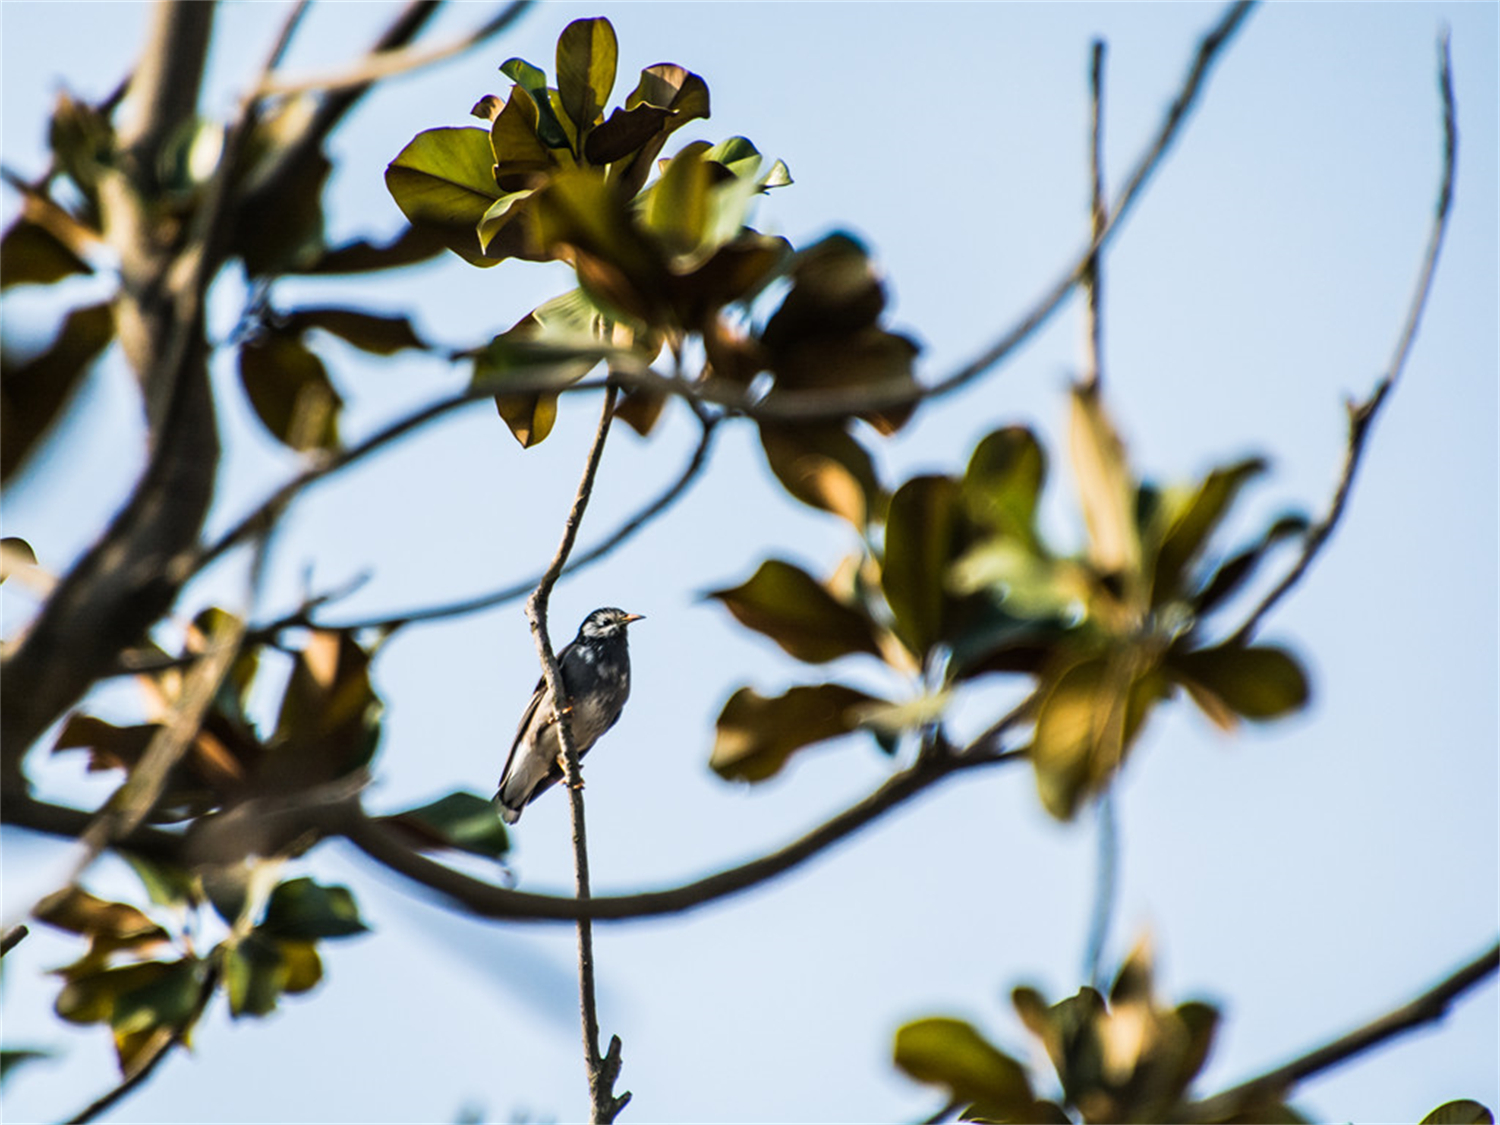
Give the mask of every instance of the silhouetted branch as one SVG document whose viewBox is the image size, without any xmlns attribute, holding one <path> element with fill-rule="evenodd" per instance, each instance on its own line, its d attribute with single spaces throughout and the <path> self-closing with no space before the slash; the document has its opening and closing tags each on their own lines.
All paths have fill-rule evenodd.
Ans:
<svg viewBox="0 0 1500 1125">
<path fill-rule="evenodd" d="M 1308 530 L 1302 552 L 1288 572 L 1247 617 L 1228 643 L 1247 644 L 1267 615 L 1300 582 L 1322 550 L 1343 516 L 1373 423 L 1406 366 L 1432 287 L 1452 208 L 1458 142 L 1449 39 L 1446 34 L 1439 41 L 1439 83 L 1443 125 L 1443 158 L 1439 188 L 1429 237 L 1403 327 L 1386 370 L 1369 396 L 1361 402 L 1348 404 L 1348 432 L 1345 455 L 1336 487 L 1326 515 Z"/>
<path fill-rule="evenodd" d="M 1244 1109 L 1284 1097 L 1293 1086 L 1405 1032 L 1441 1019 L 1454 1001 L 1500 969 L 1500 942 L 1490 949 L 1408 1003 L 1284 1065 L 1223 1092 L 1185 1107 L 1184 1120 L 1205 1121 L 1228 1120 Z"/>
<path fill-rule="evenodd" d="M 23 924 L 18 924 L 6 930 L 3 937 L 0 941 L 0 958 L 9 953 L 23 940 L 29 935 L 29 928 Z"/>
</svg>

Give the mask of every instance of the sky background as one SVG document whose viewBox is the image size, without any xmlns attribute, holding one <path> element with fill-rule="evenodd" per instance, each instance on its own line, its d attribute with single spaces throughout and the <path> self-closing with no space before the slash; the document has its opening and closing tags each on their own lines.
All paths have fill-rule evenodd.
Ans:
<svg viewBox="0 0 1500 1125">
<path fill-rule="evenodd" d="M 1138 470 L 1160 481 L 1186 480 L 1253 451 L 1274 462 L 1234 529 L 1243 536 L 1283 508 L 1323 509 L 1343 455 L 1345 398 L 1368 393 L 1394 345 L 1428 229 L 1440 158 L 1435 39 L 1451 28 L 1461 134 L 1456 214 L 1411 366 L 1376 427 L 1350 509 L 1327 553 L 1262 634 L 1297 650 L 1313 674 L 1314 705 L 1295 720 L 1225 738 L 1182 706 L 1156 718 L 1119 785 L 1121 887 L 1106 959 L 1151 933 L 1164 997 L 1218 1002 L 1225 1016 L 1201 1092 L 1256 1074 L 1406 1000 L 1493 942 L 1497 926 L 1496 6 L 1433 4 L 1281 4 L 1258 11 L 1217 69 L 1200 109 L 1107 257 L 1105 388 Z M 1116 187 L 1155 128 L 1216 8 L 1191 4 L 555 4 L 543 4 L 499 42 L 375 93 L 335 139 L 329 237 L 392 235 L 402 222 L 381 181 L 385 164 L 422 128 L 465 124 L 473 101 L 509 86 L 495 68 L 514 54 L 551 69 L 556 35 L 572 17 L 609 15 L 622 49 L 617 101 L 642 66 L 673 60 L 706 77 L 714 114 L 673 141 L 747 135 L 797 181 L 761 204 L 756 225 L 804 245 L 837 228 L 865 238 L 888 276 L 895 325 L 923 342 L 922 373 L 941 377 L 1002 333 L 1081 248 L 1087 225 L 1087 65 L 1091 38 L 1107 38 L 1106 183 Z M 1005 997 L 1023 982 L 1059 999 L 1079 987 L 1096 862 L 1093 824 L 1057 825 L 1041 811 L 1028 770 L 972 774 L 926 794 L 786 878 L 686 916 L 596 929 L 602 1028 L 624 1038 L 629 1121 L 900 1121 L 926 1115 L 942 1100 L 889 1066 L 892 1031 L 918 1015 L 958 1014 L 1015 1054 L 1031 1048 Z M 457 917 L 345 846 L 326 844 L 301 867 L 354 888 L 373 935 L 325 946 L 326 982 L 266 1020 L 230 1021 L 222 1008 L 111 1121 L 445 1121 L 467 1111 L 494 1119 L 575 1119 L 586 1114 L 571 927 L 487 925 Z M 846 524 L 795 504 L 768 474 L 749 426 L 726 425 L 708 473 L 665 519 L 554 594 L 553 633 L 560 643 L 596 605 L 616 604 L 649 617 L 631 632 L 636 691 L 620 724 L 587 760 L 590 858 L 598 894 L 677 884 L 777 847 L 876 787 L 893 767 L 862 738 L 818 748 L 754 791 L 721 783 L 706 767 L 715 715 L 741 683 L 771 694 L 817 677 L 700 596 L 742 580 L 769 554 L 826 574 L 853 545 Z M 523 452 L 481 403 L 301 500 L 276 546 L 260 620 L 360 573 L 373 577 L 331 620 L 457 599 L 530 577 L 551 557 L 593 427 L 598 399 L 571 397 L 547 443 Z M 519 602 L 485 614 L 401 633 L 374 666 L 388 715 L 369 807 L 395 811 L 457 789 L 490 793 L 537 666 Z M 88 381 L 44 457 L 4 496 L 4 534 L 28 538 L 48 568 L 64 571 L 126 494 L 143 457 L 133 380 L 113 352 Z M 116 84 L 145 35 L 143 4 L 3 3 L 3 160 L 26 176 L 43 168 L 46 112 L 59 87 L 96 100 Z M 1316 1119 L 1412 1121 L 1450 1097 L 1500 1102 L 1494 980 L 1460 1002 L 1447 1019 L 1304 1085 L 1293 1100 Z M 1081 353 L 1076 301 L 1005 366 L 877 446 L 885 481 L 961 468 L 980 436 L 1020 420 L 1057 443 Z M 275 302 L 357 303 L 412 316 L 426 337 L 458 347 L 480 342 L 567 286 L 565 270 L 514 263 L 479 272 L 450 255 L 394 280 L 276 286 Z M 64 1026 L 49 1011 L 72 942 L 39 931 L 4 961 L 4 1042 L 58 1051 L 7 1085 L 8 1122 L 69 1116 L 115 1080 L 107 1033 Z M 426 358 L 372 361 L 324 340 L 351 439 L 465 382 L 466 372 Z M 595 542 L 678 473 L 697 429 L 677 405 L 649 441 L 615 430 L 579 545 Z M 249 417 L 226 353 L 215 368 L 227 456 L 212 528 L 224 528 L 297 466 Z M 227 114 L 288 9 L 268 2 L 223 7 L 204 111 Z M 520 887 L 565 892 L 572 884 L 566 802 L 552 797 L 529 809 L 513 838 Z M 357 54 L 395 7 L 315 4 L 289 54 L 288 70 L 326 67 Z M 4 831 L 4 922 L 54 887 L 68 855 L 61 844 Z M 2 320 L 10 347 L 42 343 L 60 307 L 57 295 L 12 290 Z M 41 795 L 94 808 L 111 788 L 66 758 L 38 770 Z M 1082 542 L 1061 446 L 1055 445 L 1045 520 L 1056 541 Z M 244 572 L 235 562 L 192 587 L 183 606 L 240 602 Z M 212 330 L 222 340 L 236 321 L 244 288 L 229 276 L 214 293 Z M 1003 687 L 966 701 L 959 728 L 978 730 L 1003 707 Z M 459 3 L 437 21 L 435 38 L 477 25 L 492 8 Z M 124 868 L 100 865 L 89 882 L 98 893 L 139 896 Z M 8 584 L 0 603 L 8 636 L 34 607 Z M 127 720 L 137 697 L 117 686 L 94 709 Z M 86 280 L 65 295 L 84 304 L 100 285 Z"/>
</svg>

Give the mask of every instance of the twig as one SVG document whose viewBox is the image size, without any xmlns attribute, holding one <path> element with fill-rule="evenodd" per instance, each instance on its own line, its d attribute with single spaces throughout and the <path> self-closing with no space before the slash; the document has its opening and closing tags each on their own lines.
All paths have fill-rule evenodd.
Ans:
<svg viewBox="0 0 1500 1125">
<path fill-rule="evenodd" d="M 18 924 L 7 930 L 0 942 L 0 958 L 10 952 L 23 940 L 29 935 L 29 928 L 23 924 Z"/>
<path fill-rule="evenodd" d="M 1114 789 L 1111 784 L 1101 792 L 1096 802 L 1098 842 L 1096 883 L 1084 961 L 1084 977 L 1094 989 L 1100 989 L 1100 975 L 1104 950 L 1117 895 L 1117 878 L 1120 840 Z"/>
<path fill-rule="evenodd" d="M 1330 505 L 1324 517 L 1308 530 L 1301 554 L 1291 568 L 1255 608 L 1227 643 L 1247 644 L 1271 610 L 1299 584 L 1343 517 L 1372 425 L 1406 367 L 1433 285 L 1436 269 L 1449 224 L 1454 191 L 1458 139 L 1449 38 L 1446 33 L 1439 39 L 1439 83 L 1443 120 L 1443 158 L 1440 182 L 1432 225 L 1407 314 L 1386 370 L 1367 399 L 1348 405 L 1348 434 L 1343 464 Z"/>
<path fill-rule="evenodd" d="M 220 972 L 215 963 L 207 969 L 196 1000 L 189 1016 L 171 1031 L 134 1071 L 130 1073 L 118 1084 L 69 1119 L 66 1125 L 80 1125 L 93 1120 L 111 1108 L 149 1078 L 168 1055 L 172 1048 L 184 1042 L 188 1034 L 202 1016 L 217 987 Z"/>
<path fill-rule="evenodd" d="M 580 757 L 571 729 L 571 704 L 547 630 L 547 613 L 550 594 L 569 557 L 590 498 L 618 398 L 617 384 L 609 383 L 599 421 L 557 551 L 528 600 L 526 610 L 549 692 L 554 703 L 564 776 L 570 801 L 577 901 L 585 904 L 590 898 L 590 882 Z M 608 1059 L 600 1053 L 591 919 L 583 913 L 577 919 L 577 935 L 581 1021 L 593 1122 L 612 1122 L 630 1098 L 628 1091 L 617 1098 L 612 1091 L 613 1080 L 619 1069 L 620 1041 L 612 1037 Z"/>
<path fill-rule="evenodd" d="M 1104 190 L 1102 166 L 1102 79 L 1106 44 L 1101 40 L 1095 40 L 1092 46 L 1090 73 L 1090 217 L 1092 242 L 1099 243 L 1108 218 Z M 1087 299 L 1085 306 L 1085 347 L 1086 359 L 1083 382 L 1085 388 L 1098 388 L 1102 369 L 1102 274 L 1100 254 L 1096 251 L 1090 258 L 1083 280 Z"/>
<path fill-rule="evenodd" d="M 1294 1085 L 1358 1055 L 1399 1034 L 1442 1018 L 1454 1000 L 1500 969 L 1500 942 L 1415 999 L 1336 1039 L 1284 1065 L 1216 1095 L 1185 1107 L 1183 1120 L 1208 1121 L 1225 1120 L 1268 1099 L 1284 1097 Z"/>
<path fill-rule="evenodd" d="M 533 0 L 513 0 L 494 17 L 478 28 L 445 44 L 432 47 L 409 47 L 393 50 L 377 50 L 346 69 L 288 79 L 271 74 L 260 84 L 258 92 L 261 96 L 290 95 L 322 91 L 336 91 L 360 87 L 442 61 L 467 51 L 502 31 L 522 15 Z"/>
</svg>

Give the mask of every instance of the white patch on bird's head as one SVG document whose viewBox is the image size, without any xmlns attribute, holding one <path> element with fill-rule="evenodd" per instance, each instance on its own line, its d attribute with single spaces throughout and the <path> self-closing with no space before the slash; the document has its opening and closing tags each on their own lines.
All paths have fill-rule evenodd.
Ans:
<svg viewBox="0 0 1500 1125">
<path fill-rule="evenodd" d="M 595 610 L 586 617 L 580 628 L 578 635 L 580 639 L 599 639 L 621 633 L 632 622 L 643 619 L 643 615 L 627 613 L 619 608 L 606 607 Z"/>
</svg>

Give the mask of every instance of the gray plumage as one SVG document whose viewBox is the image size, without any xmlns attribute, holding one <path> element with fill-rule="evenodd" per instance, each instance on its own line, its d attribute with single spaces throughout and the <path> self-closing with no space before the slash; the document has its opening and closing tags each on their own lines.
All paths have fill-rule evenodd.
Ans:
<svg viewBox="0 0 1500 1125">
<path fill-rule="evenodd" d="M 595 610 L 585 618 L 576 637 L 557 654 L 562 683 L 571 702 L 570 730 L 580 758 L 618 719 L 630 692 L 630 671 L 626 627 L 643 616 L 608 607 Z M 503 820 L 509 825 L 518 822 L 523 808 L 563 777 L 555 704 L 542 677 L 519 723 L 495 796 Z"/>
</svg>

